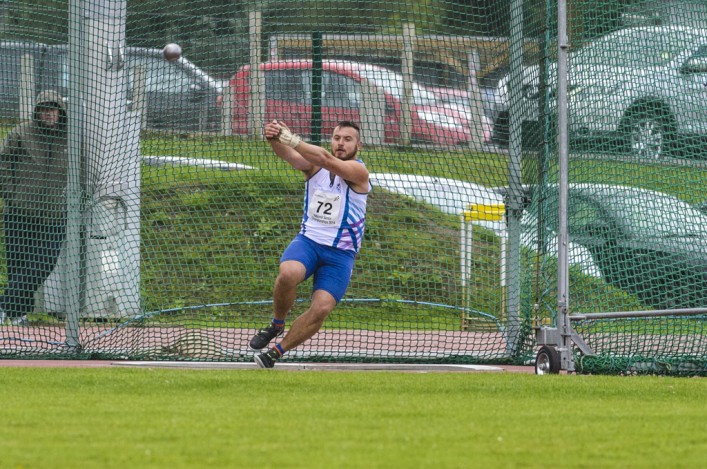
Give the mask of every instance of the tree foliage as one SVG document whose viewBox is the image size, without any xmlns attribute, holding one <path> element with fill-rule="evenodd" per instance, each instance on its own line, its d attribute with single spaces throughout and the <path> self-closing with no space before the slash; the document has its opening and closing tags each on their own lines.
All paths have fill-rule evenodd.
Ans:
<svg viewBox="0 0 707 469">
<path fill-rule="evenodd" d="M 0 33 L 5 40 L 19 40 L 52 43 L 66 42 L 68 35 L 69 0 L 12 0 L 3 3 L 1 12 L 0 22 L 2 29 Z"/>
<path fill-rule="evenodd" d="M 516 4 L 511 0 L 310 0 L 301 1 L 286 0 L 127 0 L 127 45 L 158 48 L 169 42 L 178 42 L 190 59 L 216 76 L 226 77 L 247 61 L 250 49 L 248 23 L 249 10 L 262 10 L 263 30 L 263 56 L 267 55 L 269 35 L 287 33 L 310 34 L 315 31 L 327 34 L 399 34 L 405 22 L 414 23 L 418 34 L 508 37 L 510 33 L 511 7 Z M 50 43 L 68 43 L 70 2 L 79 0 L 11 0 L 0 3 L 0 33 L 5 40 L 28 40 Z M 570 29 L 590 35 L 614 28 L 625 6 L 634 0 L 601 0 L 597 2 L 584 0 L 573 5 L 570 12 Z M 528 38 L 543 37 L 555 25 L 556 7 L 543 0 L 520 0 L 523 19 L 523 37 Z M 596 23 L 598 18 L 603 21 L 592 31 L 583 31 L 588 21 Z M 90 1 L 116 4 L 115 0 L 83 0 L 80 5 L 85 6 Z"/>
</svg>

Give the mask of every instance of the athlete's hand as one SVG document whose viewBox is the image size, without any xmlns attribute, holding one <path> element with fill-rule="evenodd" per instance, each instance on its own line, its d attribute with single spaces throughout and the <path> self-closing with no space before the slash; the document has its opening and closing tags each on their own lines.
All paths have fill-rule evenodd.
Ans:
<svg viewBox="0 0 707 469">
<path fill-rule="evenodd" d="M 299 136 L 291 132 L 287 126 L 283 124 L 280 124 L 280 130 L 276 138 L 280 142 L 294 149 L 301 141 Z"/>
<path fill-rule="evenodd" d="M 294 149 L 301 141 L 299 136 L 291 132 L 287 125 L 280 121 L 275 120 L 265 125 L 264 134 L 268 141 L 276 140 Z"/>
<path fill-rule="evenodd" d="M 280 132 L 282 126 L 275 120 L 266 124 L 264 128 L 264 134 L 265 138 L 269 141 L 276 139 Z"/>
</svg>

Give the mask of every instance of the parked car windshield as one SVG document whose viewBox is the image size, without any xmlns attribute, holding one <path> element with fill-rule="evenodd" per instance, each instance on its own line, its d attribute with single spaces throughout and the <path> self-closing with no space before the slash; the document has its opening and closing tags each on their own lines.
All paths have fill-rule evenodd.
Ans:
<svg viewBox="0 0 707 469">
<path fill-rule="evenodd" d="M 641 192 L 634 194 L 613 194 L 607 198 L 607 202 L 615 208 L 617 216 L 630 231 L 641 237 L 682 237 L 699 236 L 703 227 L 707 226 L 707 217 L 686 203 L 676 198 L 655 195 L 649 192 Z"/>
<path fill-rule="evenodd" d="M 386 69 L 368 69 L 362 68 L 356 70 L 360 75 L 382 89 L 387 93 L 393 96 L 401 102 L 403 98 L 403 76 L 397 73 Z M 420 106 L 433 106 L 437 104 L 437 99 L 433 93 L 423 88 L 418 83 L 413 83 L 413 104 Z"/>
<path fill-rule="evenodd" d="M 616 67 L 625 66 L 640 68 L 665 66 L 686 49 L 688 45 L 685 41 L 690 39 L 692 35 L 687 32 L 683 33 L 677 30 L 655 29 L 643 29 L 638 28 L 619 31 L 600 38 L 576 52 L 575 58 L 583 64 L 591 64 Z"/>
</svg>

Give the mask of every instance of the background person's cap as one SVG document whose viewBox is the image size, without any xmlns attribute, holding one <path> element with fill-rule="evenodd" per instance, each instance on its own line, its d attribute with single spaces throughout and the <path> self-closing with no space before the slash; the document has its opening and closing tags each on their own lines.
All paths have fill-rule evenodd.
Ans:
<svg viewBox="0 0 707 469">
<path fill-rule="evenodd" d="M 44 101 L 46 102 L 41 102 L 37 104 L 36 108 L 50 108 L 48 109 L 55 108 L 59 108 L 61 107 L 57 102 L 53 101 Z"/>
</svg>

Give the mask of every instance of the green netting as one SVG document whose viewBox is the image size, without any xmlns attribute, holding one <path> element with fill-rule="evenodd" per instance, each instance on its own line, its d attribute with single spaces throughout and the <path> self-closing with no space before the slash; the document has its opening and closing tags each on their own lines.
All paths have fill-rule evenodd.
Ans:
<svg viewBox="0 0 707 469">
<path fill-rule="evenodd" d="M 595 355 L 583 356 L 578 357 L 578 371 L 588 373 L 661 374 L 692 375 L 704 375 L 707 370 L 707 362 L 704 355 L 695 352 L 705 349 L 705 315 L 683 317 L 675 315 L 663 317 L 590 320 L 575 323 L 575 328 L 595 351 Z"/>
<path fill-rule="evenodd" d="M 332 128 L 344 118 L 360 123 L 364 145 L 361 157 L 372 175 L 365 236 L 347 293 L 316 336 L 285 356 L 283 360 L 466 363 L 529 363 L 536 349 L 533 327 L 554 324 L 557 318 L 558 149 L 557 144 L 557 6 L 543 1 L 310 2 L 136 1 L 76 1 L 7 1 L 0 7 L 0 131 L 8 143 L 20 123 L 32 120 L 37 93 L 52 89 L 65 97 L 66 130 L 49 137 L 34 127 L 34 159 L 22 160 L 24 148 L 2 152 L 4 229 L 0 282 L 5 288 L 0 304 L 7 317 L 0 328 L 0 357 L 59 357 L 174 360 L 252 361 L 248 338 L 272 317 L 272 289 L 282 251 L 298 231 L 302 216 L 303 176 L 274 155 L 262 132 L 264 122 L 282 120 L 304 139 L 328 148 Z M 696 205 L 707 199 L 701 137 L 707 130 L 702 94 L 707 76 L 707 34 L 699 28 L 707 18 L 704 2 L 614 2 L 572 3 L 569 18 L 569 284 L 571 313 L 705 308 L 707 293 L 705 216 Z M 576 323 L 596 355 L 579 359 L 578 371 L 704 374 L 703 315 Z M 311 280 L 301 286 L 288 325 L 308 307 Z M 162 47 L 179 43 L 184 54 L 176 61 L 164 60 Z"/>
<path fill-rule="evenodd" d="M 567 28 L 570 42 L 567 77 L 568 145 L 567 227 L 569 236 L 569 314 L 643 312 L 629 319 L 603 318 L 572 323 L 594 354 L 578 356 L 577 371 L 595 373 L 704 374 L 705 343 L 703 325 L 707 302 L 707 219 L 701 203 L 705 200 L 704 134 L 707 129 L 702 96 L 705 79 L 705 2 L 594 2 L 569 11 Z M 527 189 L 533 196 L 527 212 L 535 217 L 527 223 L 549 233 L 547 253 L 558 252 L 554 236 L 559 230 L 559 146 L 548 140 L 545 184 Z M 540 90 L 535 101 L 544 112 L 527 113 L 523 118 L 536 123 L 550 135 L 558 135 L 557 55 L 548 54 L 547 63 L 528 66 L 522 72 L 524 87 Z M 545 257 L 539 283 L 546 288 L 538 318 L 556 321 L 557 280 L 555 258 Z M 694 311 L 694 316 L 665 316 L 652 313 L 676 310 Z"/>
</svg>

